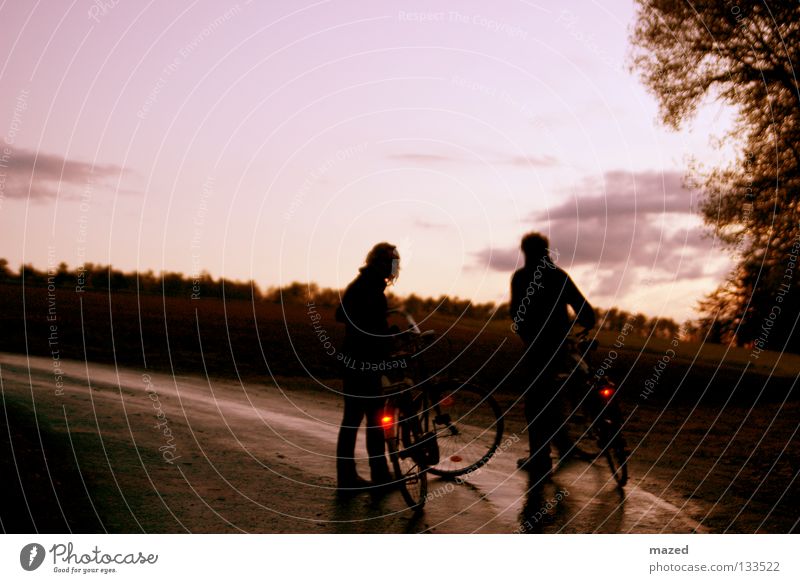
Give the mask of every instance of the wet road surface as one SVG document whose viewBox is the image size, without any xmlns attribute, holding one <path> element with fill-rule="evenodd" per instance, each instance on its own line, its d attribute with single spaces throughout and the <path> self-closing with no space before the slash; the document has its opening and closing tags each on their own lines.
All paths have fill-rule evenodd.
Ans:
<svg viewBox="0 0 800 583">
<path fill-rule="evenodd" d="M 506 446 L 485 466 L 459 483 L 430 476 L 428 502 L 422 514 L 413 515 L 396 491 L 377 498 L 365 493 L 343 500 L 335 495 L 335 445 L 341 413 L 341 396 L 309 380 L 290 379 L 276 383 L 243 383 L 199 377 L 179 377 L 91 363 L 60 361 L 55 371 L 53 359 L 0 354 L 3 397 L 42 421 L 42 429 L 69 446 L 93 511 L 109 532 L 278 532 L 593 533 L 684 533 L 709 531 L 691 516 L 704 516 L 709 509 L 696 499 L 679 505 L 656 494 L 669 486 L 653 476 L 641 484 L 632 463 L 630 480 L 624 491 L 617 488 L 603 459 L 592 463 L 572 461 L 560 466 L 542 492 L 530 487 L 527 474 L 516 469 L 516 459 L 526 453 L 527 436 L 511 423 L 506 433 Z M 368 474 L 362 429 L 356 453 L 362 475 Z"/>
</svg>

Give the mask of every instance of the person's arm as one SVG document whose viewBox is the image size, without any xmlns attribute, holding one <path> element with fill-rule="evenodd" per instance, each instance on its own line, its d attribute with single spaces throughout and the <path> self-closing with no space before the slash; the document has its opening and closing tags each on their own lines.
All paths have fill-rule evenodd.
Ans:
<svg viewBox="0 0 800 583">
<path fill-rule="evenodd" d="M 387 315 L 388 311 L 388 303 L 383 292 L 382 291 L 376 299 L 376 307 L 373 316 L 373 332 L 378 335 L 385 336 L 389 334 L 388 317 Z"/>
<path fill-rule="evenodd" d="M 357 302 L 352 302 L 353 290 L 353 283 L 351 283 L 342 295 L 340 303 L 335 312 L 335 318 L 337 322 L 345 324 L 345 325 L 354 323 L 356 319 L 356 315 L 353 311 Z"/>
<path fill-rule="evenodd" d="M 522 297 L 522 290 L 519 284 L 519 271 L 516 271 L 512 277 L 511 282 L 509 312 L 513 321 L 515 317 L 518 317 L 518 312 Z"/>
<path fill-rule="evenodd" d="M 593 328 L 596 321 L 595 313 L 592 307 L 570 277 L 567 274 L 567 279 L 565 289 L 567 303 L 572 307 L 576 314 L 577 322 L 582 326 L 587 329 Z"/>
</svg>

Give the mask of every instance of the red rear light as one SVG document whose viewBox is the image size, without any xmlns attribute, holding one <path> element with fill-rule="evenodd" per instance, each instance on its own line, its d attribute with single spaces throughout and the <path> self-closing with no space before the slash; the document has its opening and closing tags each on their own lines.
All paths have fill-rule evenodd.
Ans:
<svg viewBox="0 0 800 583">
<path fill-rule="evenodd" d="M 599 391 L 601 396 L 607 399 L 611 397 L 614 393 L 614 389 L 613 389 L 609 387 L 604 387 Z"/>
<path fill-rule="evenodd" d="M 393 416 L 389 415 L 384 415 L 381 419 L 381 424 L 382 424 L 384 428 L 388 428 L 392 426 L 393 422 Z"/>
</svg>

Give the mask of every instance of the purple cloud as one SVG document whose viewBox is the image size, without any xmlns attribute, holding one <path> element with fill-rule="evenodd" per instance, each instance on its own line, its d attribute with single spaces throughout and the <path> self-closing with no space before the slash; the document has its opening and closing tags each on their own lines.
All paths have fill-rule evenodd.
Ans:
<svg viewBox="0 0 800 583">
<path fill-rule="evenodd" d="M 125 172 L 122 167 L 110 164 L 94 164 L 72 160 L 55 155 L 21 149 L 16 149 L 4 157 L 2 170 L 6 173 L 5 196 L 12 199 L 30 199 L 36 201 L 52 200 L 57 197 L 60 189 L 70 198 L 74 198 L 75 187 L 83 188 L 90 184 L 94 185 Z"/>
<path fill-rule="evenodd" d="M 551 248 L 558 254 L 558 262 L 565 266 L 591 266 L 597 269 L 596 294 L 625 293 L 637 279 L 659 274 L 658 279 L 676 274 L 682 280 L 706 277 L 705 263 L 709 253 L 714 250 L 714 243 L 703 227 L 688 219 L 697 217 L 697 195 L 684 187 L 682 174 L 672 171 L 658 172 L 654 171 L 636 172 L 610 171 L 601 176 L 584 179 L 571 199 L 546 210 L 533 213 L 527 218 L 532 230 L 538 230 L 549 237 Z M 477 265 L 504 272 L 512 271 L 521 261 L 518 246 L 501 249 L 484 248 L 474 254 Z"/>
<path fill-rule="evenodd" d="M 654 171 L 630 172 L 616 170 L 607 172 L 601 178 L 593 177 L 584 179 L 575 196 L 554 208 L 532 214 L 530 218 L 534 222 L 599 218 L 642 217 L 667 213 L 694 214 L 697 210 L 697 195 L 684 187 L 682 174 L 674 171 L 658 172 Z"/>
</svg>

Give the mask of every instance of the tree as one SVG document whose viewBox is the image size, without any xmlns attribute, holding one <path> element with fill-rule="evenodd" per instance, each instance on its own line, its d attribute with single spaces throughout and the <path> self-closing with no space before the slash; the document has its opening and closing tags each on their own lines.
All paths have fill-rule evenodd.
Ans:
<svg viewBox="0 0 800 583">
<path fill-rule="evenodd" d="M 659 103 L 661 120 L 675 130 L 691 118 L 704 100 L 716 98 L 734 107 L 737 113 L 734 130 L 722 140 L 737 147 L 737 158 L 728 166 L 704 171 L 694 170 L 692 178 L 705 190 L 701 210 L 704 220 L 738 262 L 731 277 L 701 303 L 707 319 L 724 319 L 711 327 L 724 336 L 730 330 L 739 343 L 751 343 L 757 348 L 800 350 L 800 331 L 797 327 L 800 302 L 797 253 L 800 242 L 798 203 L 800 196 L 800 93 L 795 68 L 800 62 L 800 2 L 727 0 L 636 0 L 640 7 L 632 35 L 634 67 Z"/>
<path fill-rule="evenodd" d="M 69 269 L 68 265 L 64 262 L 60 262 L 57 269 L 56 273 L 54 277 L 54 282 L 56 286 L 62 287 L 74 281 Z"/>
<path fill-rule="evenodd" d="M 7 260 L 3 258 L 0 258 L 0 281 L 5 281 L 11 279 L 12 273 L 9 268 L 9 264 Z"/>
</svg>

